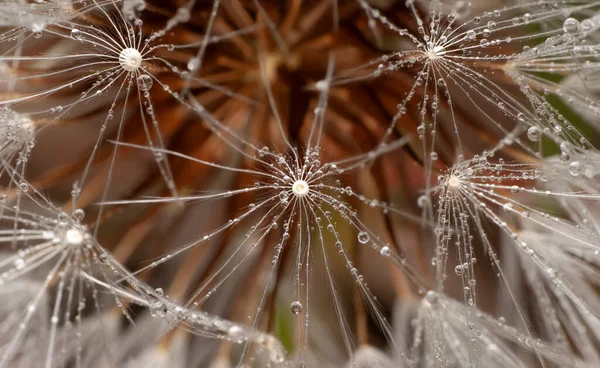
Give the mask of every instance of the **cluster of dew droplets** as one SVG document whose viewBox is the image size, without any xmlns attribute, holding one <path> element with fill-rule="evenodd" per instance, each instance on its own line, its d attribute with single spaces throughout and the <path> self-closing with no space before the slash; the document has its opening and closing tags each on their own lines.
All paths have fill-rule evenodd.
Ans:
<svg viewBox="0 0 600 368">
<path fill-rule="evenodd" d="M 202 311 L 195 311 L 179 304 L 165 295 L 162 288 L 152 289 L 147 285 L 136 279 L 131 279 L 131 285 L 142 298 L 134 298 L 138 303 L 147 307 L 152 317 L 157 318 L 163 318 L 170 321 L 176 321 L 186 325 L 189 329 L 201 331 L 205 333 L 209 332 L 212 336 L 238 344 L 247 343 L 252 343 L 259 352 L 266 352 L 269 362 L 278 366 L 286 366 L 287 353 L 281 343 L 273 336 L 207 313 Z M 297 307 L 301 311 L 301 304 Z"/>
<path fill-rule="evenodd" d="M 28 117 L 22 114 L 20 114 L 8 108 L 0 108 L 0 156 L 4 158 L 10 158 L 14 154 L 24 148 L 31 149 L 33 146 L 33 139 L 35 131 L 35 126 L 33 121 Z"/>
<path fill-rule="evenodd" d="M 0 286 L 11 280 L 24 269 L 27 267 L 28 263 L 27 259 L 35 255 L 43 245 L 30 245 L 25 248 L 19 249 L 12 263 L 8 269 L 6 269 L 0 273 Z M 17 242 L 28 241 L 32 236 L 46 241 L 50 241 L 57 244 L 60 240 L 53 231 L 37 231 L 33 232 L 20 229 L 10 237 L 4 240 L 5 243 L 13 243 Z M 25 223 L 29 223 L 33 226 L 37 225 L 37 223 L 30 221 L 22 221 Z"/>
<path fill-rule="evenodd" d="M 574 145 L 568 141 L 564 141 L 559 144 L 560 152 L 558 156 L 560 162 L 562 163 L 568 168 L 567 172 L 573 179 L 582 176 L 588 179 L 592 179 L 595 175 L 595 169 L 591 166 L 594 164 L 591 158 L 595 158 L 594 152 L 583 149 Z"/>
</svg>

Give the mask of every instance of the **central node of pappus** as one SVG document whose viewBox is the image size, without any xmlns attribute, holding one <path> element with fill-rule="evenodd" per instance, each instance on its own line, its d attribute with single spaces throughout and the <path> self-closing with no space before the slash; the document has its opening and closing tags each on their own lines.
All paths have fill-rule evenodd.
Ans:
<svg viewBox="0 0 600 368">
<path fill-rule="evenodd" d="M 300 198 L 306 196 L 309 192 L 309 185 L 306 181 L 302 180 L 296 180 L 292 185 L 292 191 L 295 196 Z"/>
</svg>

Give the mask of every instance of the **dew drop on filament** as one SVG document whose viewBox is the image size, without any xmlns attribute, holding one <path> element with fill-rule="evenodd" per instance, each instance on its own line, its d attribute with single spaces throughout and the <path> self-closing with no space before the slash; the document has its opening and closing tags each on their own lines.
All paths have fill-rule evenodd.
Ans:
<svg viewBox="0 0 600 368">
<path fill-rule="evenodd" d="M 581 165 L 579 161 L 573 161 L 569 166 L 569 172 L 572 177 L 578 177 L 581 173 Z"/>
<path fill-rule="evenodd" d="M 391 253 L 390 248 L 387 246 L 385 246 L 381 248 L 380 253 L 382 256 L 386 257 L 390 255 Z"/>
<path fill-rule="evenodd" d="M 540 136 L 540 130 L 536 127 L 529 127 L 527 131 L 527 136 L 530 141 L 536 142 L 539 140 Z"/>
<path fill-rule="evenodd" d="M 71 37 L 75 40 L 81 40 L 81 31 L 79 29 L 73 28 L 71 31 Z"/>
<path fill-rule="evenodd" d="M 295 301 L 290 304 L 290 311 L 295 315 L 296 315 L 300 314 L 303 308 L 303 307 L 302 303 L 298 301 Z"/>
<path fill-rule="evenodd" d="M 137 82 L 138 88 L 142 91 L 148 91 L 152 88 L 153 82 L 152 77 L 146 74 L 141 75 L 137 77 Z"/>
<path fill-rule="evenodd" d="M 159 301 L 155 302 L 150 305 L 150 312 L 152 317 L 161 317 L 161 318 L 165 316 L 167 311 L 165 304 Z"/>
<path fill-rule="evenodd" d="M 464 269 L 463 265 L 457 265 L 455 268 L 455 274 L 459 276 L 461 276 L 463 273 Z"/>
<path fill-rule="evenodd" d="M 579 29 L 580 24 L 578 20 L 573 18 L 568 18 L 564 21 L 563 26 L 563 31 L 566 33 L 576 33 Z"/>
<path fill-rule="evenodd" d="M 22 258 L 19 258 L 14 261 L 14 265 L 17 270 L 21 270 L 25 267 L 26 263 Z"/>
</svg>

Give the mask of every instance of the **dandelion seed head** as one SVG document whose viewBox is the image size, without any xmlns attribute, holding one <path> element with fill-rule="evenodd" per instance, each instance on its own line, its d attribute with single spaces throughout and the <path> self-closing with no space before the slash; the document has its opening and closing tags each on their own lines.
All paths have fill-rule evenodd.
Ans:
<svg viewBox="0 0 600 368">
<path fill-rule="evenodd" d="M 141 53 L 137 49 L 133 48 L 125 48 L 120 52 L 119 57 L 119 62 L 123 69 L 129 72 L 133 72 L 137 71 L 140 67 L 143 59 Z"/>
<path fill-rule="evenodd" d="M 356 0 L 364 12 L 355 22 L 337 3 L 333 5 L 334 33 L 347 25 L 361 32 L 365 20 L 372 34 L 356 39 L 356 50 L 383 54 L 361 66 L 363 57 L 339 57 L 338 46 L 348 47 L 338 36 L 324 48 L 310 40 L 315 35 L 329 37 L 330 12 L 317 11 L 308 26 L 301 13 L 320 1 L 308 1 L 291 13 L 264 0 L 223 5 L 219 0 L 156 7 L 161 2 L 138 0 L 80 2 L 60 1 L 66 13 L 38 16 L 51 2 L 39 0 L 18 22 L 19 28 L 0 35 L 16 45 L 0 61 L 0 76 L 7 75 L 7 94 L 1 103 L 29 114 L 0 111 L 0 156 L 8 165 L 27 161 L 36 128 L 69 122 L 72 127 L 104 115 L 92 153 L 73 190 L 71 203 L 42 203 L 42 192 L 56 193 L 83 163 L 55 171 L 62 178 L 29 184 L 24 164 L 5 171 L 14 176 L 0 207 L 0 242 L 17 254 L 0 263 L 0 283 L 5 285 L 46 264 L 54 265 L 39 292 L 54 301 L 46 366 L 78 365 L 86 347 L 79 324 L 94 304 L 98 312 L 97 285 L 109 288 L 125 317 L 131 301 L 148 309 L 151 321 L 187 324 L 193 334 L 223 338 L 224 344 L 245 344 L 238 365 L 260 363 L 253 350 L 271 351 L 269 366 L 311 366 L 312 347 L 328 346 L 309 342 L 309 326 L 320 326 L 319 309 L 335 312 L 351 366 L 527 366 L 513 349 L 543 346 L 533 336 L 548 339 L 570 357 L 551 356 L 548 366 L 569 366 L 582 355 L 594 367 L 600 359 L 586 332 L 598 324 L 596 286 L 584 279 L 597 279 L 598 221 L 597 151 L 591 149 L 596 137 L 583 137 L 548 97 L 556 97 L 598 116 L 597 92 L 584 70 L 593 76 L 600 47 L 596 46 L 599 2 L 501 2 L 400 2 Z M 158 232 L 172 230 L 152 225 L 171 216 L 157 204 L 194 200 L 194 207 L 216 199 L 227 201 L 209 221 L 192 220 L 203 227 L 196 240 L 176 248 Z M 511 279 L 527 282 L 543 310 L 539 319 L 523 308 L 522 322 L 534 316 L 531 328 L 519 333 L 499 289 L 498 313 L 488 315 L 485 299 L 494 291 L 476 270 L 487 266 L 510 291 L 516 309 L 527 296 Z M 419 310 L 410 327 L 393 331 L 385 314 L 386 301 L 367 269 L 378 269 L 382 261 L 399 269 L 393 290 Z M 159 173 L 165 183 L 119 192 L 115 179 L 132 156 L 116 145 L 134 146 L 152 152 L 158 168 L 143 175 L 147 184 Z M 8 350 L 0 355 L 0 368 L 35 350 L 24 344 L 34 327 L 33 312 L 47 311 L 42 300 L 30 297 L 21 309 L 26 315 Z M 266 319 L 277 317 L 281 305 L 293 315 L 297 360 L 289 365 L 280 337 L 260 333 Z M 169 272 L 156 271 L 149 286 L 136 276 L 182 254 L 186 256 L 180 269 L 193 277 L 175 277 L 169 286 Z M 179 349 L 145 346 L 133 363 L 171 365 Z M 412 140 L 415 127 L 420 142 L 418 166 L 394 167 L 405 157 L 391 137 Z M 336 279 L 338 265 L 346 266 L 367 308 L 347 308 L 346 286 Z M 157 208 L 113 228 L 103 219 L 117 219 L 126 206 L 139 201 Z M 222 294 L 235 305 L 230 315 L 214 318 L 208 314 Z M 273 121 L 268 113 L 252 114 L 256 103 L 266 106 L 267 95 L 281 138 L 261 124 Z M 373 321 L 389 343 L 383 351 L 368 347 Z M 313 287 L 324 279 L 334 303 L 322 308 Z M 419 193 L 418 210 L 396 207 L 413 193 Z M 253 50 L 256 29 L 274 39 Z M 294 100 L 300 80 L 316 84 L 302 93 L 302 104 Z M 305 57 L 298 40 L 317 57 L 329 54 L 328 64 Z M 381 77 L 369 95 L 368 100 L 360 93 L 371 77 Z M 111 237 L 117 228 L 122 235 L 104 249 L 94 240 Z M 225 173 L 211 188 L 200 188 L 214 172 Z M 178 196 L 180 190 L 210 189 L 207 195 Z M 244 283 L 236 300 L 227 288 L 239 279 Z M 100 209 L 87 212 L 92 233 L 82 220 L 94 197 Z M 74 358 L 61 341 L 71 344 L 70 328 L 77 340 Z M 264 57 L 240 63 L 237 56 L 254 52 Z M 145 257 L 154 259 L 146 268 L 127 271 Z M 111 268 L 101 280 L 92 274 L 99 265 Z M 394 214 L 421 225 L 409 230 Z M 177 114 L 163 96 L 182 105 L 182 115 Z M 60 40 L 46 49 L 36 38 Z M 218 360 L 234 366 L 237 362 L 219 353 Z M 147 245 L 154 237 L 165 241 L 160 247 Z M 119 211 L 104 212 L 104 206 L 120 204 Z M 288 99 L 291 105 L 279 112 L 276 107 Z M 201 125 L 186 124 L 195 113 Z M 580 77 L 569 85 L 567 78 L 576 72 Z M 543 367 L 547 356 L 535 350 Z M 107 138 L 116 144 L 110 156 Z M 391 362 L 389 351 L 403 359 Z M 234 38 L 221 49 L 218 42 Z M 216 59 L 227 62 L 214 69 Z M 423 172 L 425 180 L 411 180 Z M 72 208 L 71 217 L 60 208 Z M 192 169 L 196 163 L 210 168 Z M 503 314 L 511 320 L 493 319 Z"/>
</svg>

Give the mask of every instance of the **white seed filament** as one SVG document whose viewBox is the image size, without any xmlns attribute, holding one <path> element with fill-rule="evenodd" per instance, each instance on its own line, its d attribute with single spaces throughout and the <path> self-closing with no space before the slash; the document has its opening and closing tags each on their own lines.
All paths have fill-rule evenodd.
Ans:
<svg viewBox="0 0 600 368">
<path fill-rule="evenodd" d="M 119 56 L 119 62 L 123 68 L 127 71 L 132 72 L 136 71 L 141 66 L 142 60 L 142 56 L 139 51 L 133 48 L 127 48 L 122 50 Z"/>
<path fill-rule="evenodd" d="M 307 195 L 309 191 L 309 186 L 307 182 L 303 180 L 298 180 L 294 182 L 292 186 L 292 190 L 293 194 L 297 197 L 303 197 Z"/>
</svg>

